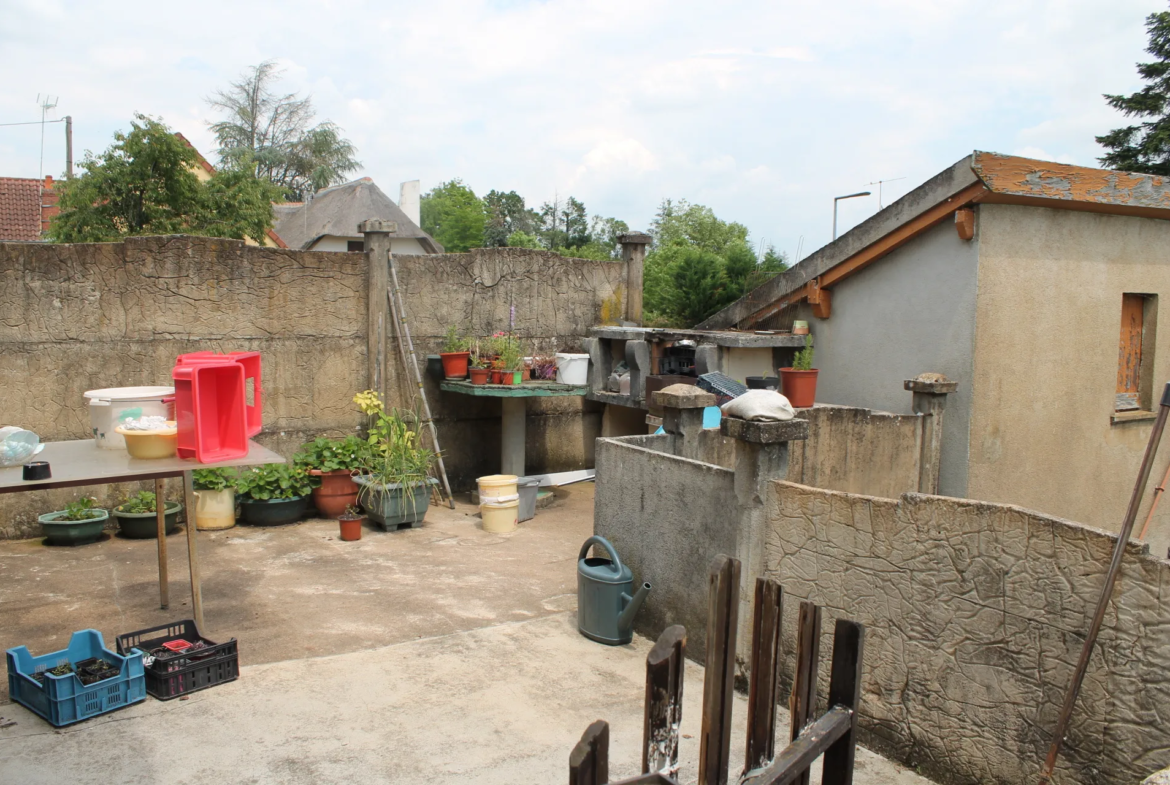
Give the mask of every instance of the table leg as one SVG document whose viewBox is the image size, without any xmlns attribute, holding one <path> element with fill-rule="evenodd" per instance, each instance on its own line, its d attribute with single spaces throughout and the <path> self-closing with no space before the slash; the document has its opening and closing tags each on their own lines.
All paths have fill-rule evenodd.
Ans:
<svg viewBox="0 0 1170 785">
<path fill-rule="evenodd" d="M 526 411 L 526 398 L 503 397 L 502 402 L 501 467 L 502 473 L 523 476 L 525 467 Z"/>
<path fill-rule="evenodd" d="M 200 632 L 204 632 L 204 626 L 200 580 L 197 550 L 195 518 L 194 512 L 196 504 L 193 485 L 193 474 L 190 470 L 183 473 L 184 495 L 184 502 L 188 511 L 187 540 L 191 588 L 194 619 Z"/>
<path fill-rule="evenodd" d="M 155 483 L 157 534 L 157 542 L 159 574 L 160 607 L 165 610 L 169 605 L 169 585 L 165 516 L 165 479 L 156 479 Z"/>
</svg>

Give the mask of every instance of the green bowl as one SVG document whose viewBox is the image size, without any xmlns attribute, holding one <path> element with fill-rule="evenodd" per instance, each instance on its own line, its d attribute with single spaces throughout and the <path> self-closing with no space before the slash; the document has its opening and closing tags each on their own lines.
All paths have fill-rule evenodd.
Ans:
<svg viewBox="0 0 1170 785">
<path fill-rule="evenodd" d="M 127 538 L 142 539 L 157 538 L 157 518 L 156 513 L 130 513 L 122 512 L 115 508 L 112 513 L 119 526 L 119 531 L 122 536 Z M 166 534 L 173 534 L 178 529 L 178 516 L 183 508 L 182 503 L 175 501 L 166 501 L 164 517 Z"/>
<path fill-rule="evenodd" d="M 101 516 L 83 521 L 63 521 L 58 519 L 67 512 L 61 511 L 44 514 L 38 517 L 48 544 L 59 545 L 80 545 L 94 542 L 100 537 L 109 517 L 108 511 L 103 509 L 95 509 L 93 512 Z"/>
</svg>

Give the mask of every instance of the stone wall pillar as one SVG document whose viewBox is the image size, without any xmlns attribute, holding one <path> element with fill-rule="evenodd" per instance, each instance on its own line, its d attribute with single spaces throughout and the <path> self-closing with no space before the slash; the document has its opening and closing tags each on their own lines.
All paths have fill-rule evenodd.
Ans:
<svg viewBox="0 0 1170 785">
<path fill-rule="evenodd" d="M 944 375 L 935 373 L 923 373 L 914 379 L 904 380 L 904 389 L 913 392 L 912 411 L 923 416 L 923 422 L 920 452 L 918 493 L 937 494 L 938 490 L 943 417 L 948 395 L 957 391 L 957 382 L 949 380 Z"/>
<path fill-rule="evenodd" d="M 584 340 L 584 348 L 589 355 L 588 386 L 592 392 L 607 392 L 608 380 L 613 371 L 613 361 L 608 341 L 603 343 L 601 339 L 591 337 Z"/>
<path fill-rule="evenodd" d="M 641 326 L 643 319 L 642 311 L 643 301 L 643 265 L 648 245 L 652 242 L 652 237 L 646 233 L 635 232 L 619 235 L 618 239 L 622 249 L 622 258 L 626 265 L 626 279 L 625 318 Z"/>
<path fill-rule="evenodd" d="M 712 344 L 701 344 L 696 347 L 695 354 L 695 366 L 696 374 L 700 376 L 708 373 L 717 372 L 722 372 L 722 347 Z"/>
<path fill-rule="evenodd" d="M 625 357 L 630 375 L 630 396 L 633 401 L 637 402 L 645 399 L 645 381 L 651 372 L 651 354 L 649 342 L 644 341 L 628 340 L 625 345 Z"/>
<path fill-rule="evenodd" d="M 663 408 L 662 427 L 665 432 L 672 437 L 672 455 L 693 460 L 703 460 L 699 436 L 703 428 L 703 408 L 716 405 L 716 396 L 693 385 L 676 384 L 654 393 L 654 403 Z"/>
<path fill-rule="evenodd" d="M 397 223 L 393 221 L 366 220 L 357 227 L 364 237 L 364 251 L 368 267 L 367 288 L 368 310 L 367 337 L 368 388 L 378 392 L 387 403 L 389 369 L 387 365 L 387 339 L 390 319 L 387 294 L 390 282 L 389 259 L 391 235 L 397 233 Z"/>
</svg>

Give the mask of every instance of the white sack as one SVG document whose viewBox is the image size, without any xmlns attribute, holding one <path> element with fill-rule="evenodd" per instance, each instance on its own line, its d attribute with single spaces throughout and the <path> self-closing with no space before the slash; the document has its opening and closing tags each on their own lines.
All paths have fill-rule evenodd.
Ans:
<svg viewBox="0 0 1170 785">
<path fill-rule="evenodd" d="M 792 420 L 795 416 L 795 411 L 786 397 L 776 391 L 768 390 L 749 390 L 748 392 L 722 405 L 721 410 L 724 415 L 751 421 L 773 422 Z"/>
</svg>

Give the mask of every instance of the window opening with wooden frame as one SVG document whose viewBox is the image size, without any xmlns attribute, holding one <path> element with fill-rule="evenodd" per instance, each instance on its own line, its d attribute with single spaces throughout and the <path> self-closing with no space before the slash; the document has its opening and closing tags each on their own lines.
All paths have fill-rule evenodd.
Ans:
<svg viewBox="0 0 1170 785">
<path fill-rule="evenodd" d="M 1157 302 L 1156 294 L 1124 293 L 1122 297 L 1122 312 L 1119 347 L 1119 357 L 1115 403 L 1115 412 L 1152 411 L 1153 368 Z"/>
</svg>

